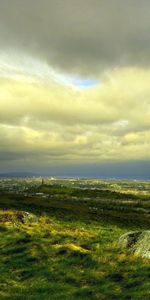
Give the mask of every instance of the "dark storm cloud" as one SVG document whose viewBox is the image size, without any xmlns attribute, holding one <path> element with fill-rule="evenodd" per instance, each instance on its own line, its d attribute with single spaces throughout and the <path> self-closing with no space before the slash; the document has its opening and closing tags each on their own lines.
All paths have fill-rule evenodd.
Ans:
<svg viewBox="0 0 150 300">
<path fill-rule="evenodd" d="M 67 71 L 86 73 L 93 73 L 98 72 L 108 67 L 119 65 L 142 65 L 149 64 L 150 42 L 149 31 L 150 33 L 150 1 L 146 0 L 112 0 L 38 0 L 0 0 L 0 43 L 1 49 L 17 49 L 36 56 L 46 61 L 51 65 L 61 68 Z"/>
</svg>

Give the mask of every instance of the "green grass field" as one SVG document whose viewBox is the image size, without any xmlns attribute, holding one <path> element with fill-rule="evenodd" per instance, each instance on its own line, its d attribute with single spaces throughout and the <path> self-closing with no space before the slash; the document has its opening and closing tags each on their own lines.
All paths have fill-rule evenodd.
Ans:
<svg viewBox="0 0 150 300">
<path fill-rule="evenodd" d="M 120 235 L 130 230 L 149 229 L 150 224 L 149 211 L 149 201 L 147 197 L 140 198 L 136 196 L 117 193 L 95 191 L 74 189 L 67 188 L 42 186 L 36 191 L 50 192 L 53 197 L 49 199 L 37 197 L 27 197 L 5 194 L 1 194 L 0 199 L 0 250 L 1 254 L 0 269 L 0 299 L 20 300 L 29 299 L 48 299 L 53 300 L 98 299 L 113 300 L 111 299 L 127 300 L 150 299 L 150 266 L 149 262 L 118 249 L 117 244 Z"/>
</svg>

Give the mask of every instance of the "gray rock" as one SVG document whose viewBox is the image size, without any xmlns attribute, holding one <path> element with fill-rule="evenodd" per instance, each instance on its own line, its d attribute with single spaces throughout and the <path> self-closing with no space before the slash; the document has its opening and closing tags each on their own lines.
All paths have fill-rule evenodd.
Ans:
<svg viewBox="0 0 150 300">
<path fill-rule="evenodd" d="M 19 211 L 21 212 L 17 212 L 15 215 L 16 221 L 18 221 L 22 223 L 37 223 L 38 221 L 38 217 L 35 215 L 31 213 L 23 211 Z"/>
<path fill-rule="evenodd" d="M 23 212 L 23 219 L 24 223 L 37 223 L 38 221 L 38 217 L 32 213 L 27 212 Z"/>
<path fill-rule="evenodd" d="M 118 245 L 121 249 L 125 249 L 129 251 L 129 252 L 140 256 L 144 258 L 150 259 L 150 231 L 146 230 L 148 231 L 135 231 L 129 232 L 121 236 L 119 240 Z"/>
</svg>

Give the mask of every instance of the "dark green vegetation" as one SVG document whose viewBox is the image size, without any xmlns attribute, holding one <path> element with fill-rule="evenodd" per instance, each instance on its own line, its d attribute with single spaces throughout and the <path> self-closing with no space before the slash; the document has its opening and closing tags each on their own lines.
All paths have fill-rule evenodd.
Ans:
<svg viewBox="0 0 150 300">
<path fill-rule="evenodd" d="M 117 242 L 120 235 L 130 230 L 149 229 L 150 223 L 150 202 L 148 196 L 128 195 L 117 192 L 85 189 L 77 189 L 69 187 L 51 186 L 43 185 L 32 189 L 33 196 L 28 197 L 13 195 L 1 194 L 0 199 L 0 205 L 1 209 L 0 218 L 0 236 L 1 240 L 0 249 L 1 253 L 0 274 L 1 290 L 0 295 L 1 299 L 32 299 L 68 300 L 83 299 L 103 299 L 107 300 L 118 299 L 135 300 L 140 299 L 150 299 L 150 267 L 149 262 L 140 258 L 125 253 L 117 248 Z M 48 194 L 47 198 L 40 196 L 35 196 L 34 192 L 42 192 Z"/>
</svg>

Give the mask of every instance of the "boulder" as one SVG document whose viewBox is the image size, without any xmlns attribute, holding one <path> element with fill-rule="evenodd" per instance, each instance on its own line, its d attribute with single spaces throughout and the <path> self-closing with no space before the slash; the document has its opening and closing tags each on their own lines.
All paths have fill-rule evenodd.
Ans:
<svg viewBox="0 0 150 300">
<path fill-rule="evenodd" d="M 138 255 L 144 258 L 150 259 L 150 231 L 148 230 L 146 231 L 136 231 L 128 232 L 120 237 L 118 244 L 119 248 L 128 250 L 129 252 L 133 254 Z"/>
<path fill-rule="evenodd" d="M 14 211 L 11 218 L 13 218 L 11 219 L 13 220 L 9 219 L 14 222 L 13 223 L 17 224 L 21 223 L 26 224 L 37 223 L 38 221 L 38 217 L 32 213 L 31 213 L 24 211 Z"/>
</svg>

